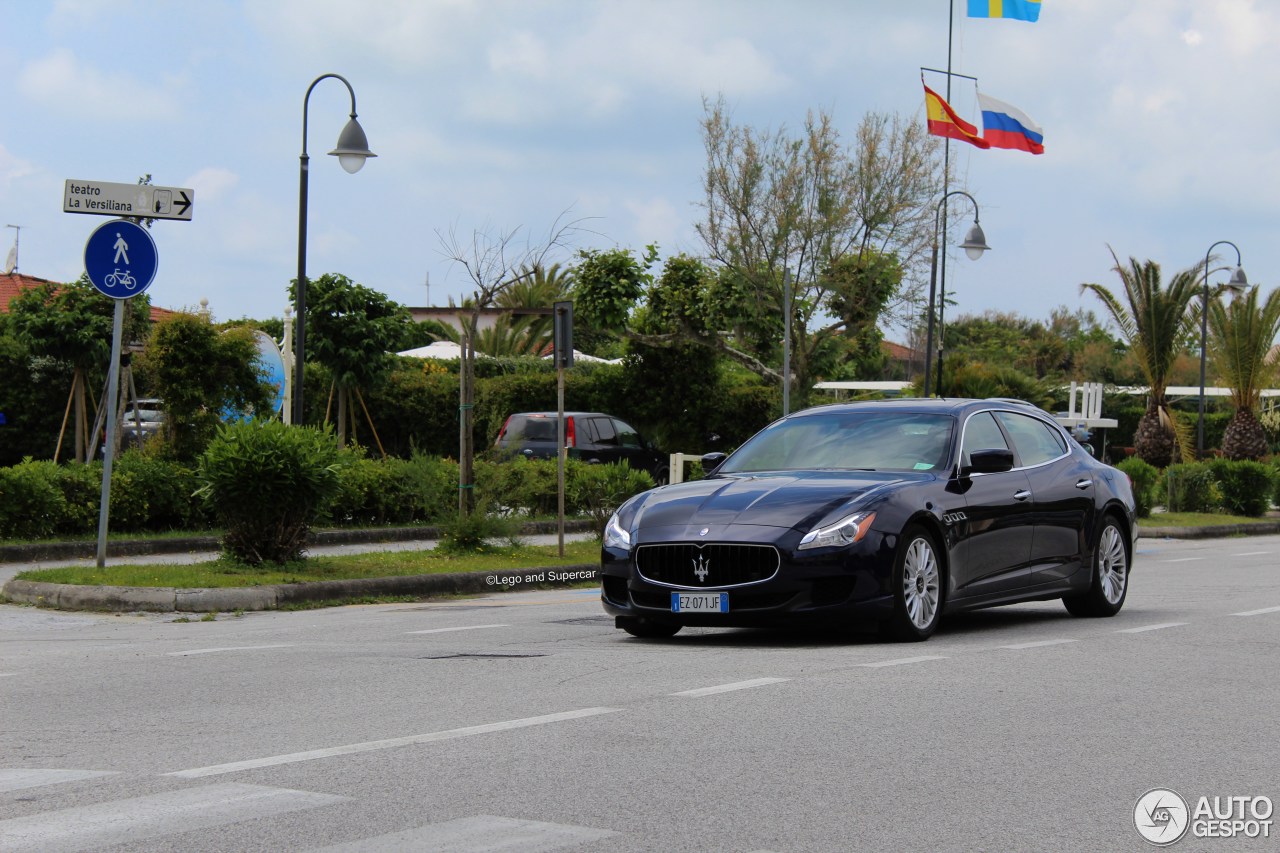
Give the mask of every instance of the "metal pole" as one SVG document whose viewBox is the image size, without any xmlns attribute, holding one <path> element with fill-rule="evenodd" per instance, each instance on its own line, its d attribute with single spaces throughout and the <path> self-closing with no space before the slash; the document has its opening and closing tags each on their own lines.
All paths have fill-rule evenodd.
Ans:
<svg viewBox="0 0 1280 853">
<path fill-rule="evenodd" d="M 1206 253 L 1202 305 L 1200 352 L 1199 377 L 1199 395 L 1198 408 L 1196 458 L 1200 461 L 1204 456 L 1204 430 L 1206 399 L 1207 315 L 1209 300 L 1209 282 L 1211 255 L 1213 249 L 1220 245 L 1229 245 L 1237 251 L 1237 267 L 1241 266 L 1241 255 L 1239 249 L 1229 241 L 1218 241 L 1211 245 Z"/>
<path fill-rule="evenodd" d="M 783 373 L 783 416 L 789 414 L 790 408 L 791 358 L 791 286 L 789 268 L 784 266 L 783 277 L 784 300 Z"/>
<path fill-rule="evenodd" d="M 930 385 L 933 356 L 936 288 L 937 282 L 937 257 L 938 253 L 937 234 L 937 223 L 935 218 L 935 227 L 933 231 L 933 242 L 931 258 L 930 286 L 928 308 L 926 346 L 924 356 L 924 382 L 922 393 L 924 397 L 930 397 Z"/>
<path fill-rule="evenodd" d="M 309 159 L 305 148 L 306 126 L 306 106 L 304 101 L 304 147 L 300 158 L 298 248 L 295 306 L 296 324 L 294 358 L 294 375 L 292 401 L 293 409 L 292 424 L 304 425 L 303 387 L 305 356 L 306 273 L 307 212 Z"/>
<path fill-rule="evenodd" d="M 558 555 L 564 558 L 565 512 L 565 474 L 567 450 L 565 443 L 565 415 L 564 411 L 565 381 L 564 369 L 557 352 L 556 356 L 557 364 L 557 468 L 558 508 L 557 520 L 558 542 Z"/>
<path fill-rule="evenodd" d="M 107 424 L 106 446 L 104 456 L 96 557 L 96 564 L 99 569 L 105 567 L 107 530 L 109 517 L 110 487 L 117 428 L 117 419 L 114 414 L 118 398 L 122 332 L 125 300 L 115 299 L 113 318 L 113 332 L 110 359 L 108 386 L 108 397 L 106 410 L 109 414 Z"/>
</svg>

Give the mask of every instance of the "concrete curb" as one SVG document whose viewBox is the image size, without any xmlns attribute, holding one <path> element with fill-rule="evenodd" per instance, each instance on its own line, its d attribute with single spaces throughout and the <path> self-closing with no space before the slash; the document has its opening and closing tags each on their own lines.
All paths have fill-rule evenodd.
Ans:
<svg viewBox="0 0 1280 853">
<path fill-rule="evenodd" d="M 341 580 L 271 585 L 256 587 L 186 589 L 73 585 L 11 580 L 0 591 L 10 602 L 64 610 L 83 610 L 117 612 L 175 612 L 194 613 L 271 610 L 287 605 L 331 601 L 347 601 L 386 596 L 428 597 L 441 595 L 512 591 L 522 589 L 562 586 L 598 580 L 600 567 L 593 563 L 542 568 Z"/>
<path fill-rule="evenodd" d="M 1198 527 L 1145 527 L 1139 525 L 1139 538 L 1163 538 L 1186 539 L 1222 538 L 1239 536 L 1280 534 L 1280 521 L 1264 521 L 1260 522 Z"/>
</svg>

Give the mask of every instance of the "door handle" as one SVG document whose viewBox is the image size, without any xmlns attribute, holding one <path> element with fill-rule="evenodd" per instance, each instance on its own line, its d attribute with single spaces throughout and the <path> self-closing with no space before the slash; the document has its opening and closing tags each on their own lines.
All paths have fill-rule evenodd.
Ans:
<svg viewBox="0 0 1280 853">
<path fill-rule="evenodd" d="M 1016 500 L 1020 501 L 1024 501 L 1031 497 L 1031 491 L 1023 489 L 1015 492 L 1013 496 Z"/>
<path fill-rule="evenodd" d="M 1078 480 L 1075 484 L 1075 488 L 1082 490 L 1090 488 L 1093 484 L 1092 480 L 1087 478 Z"/>
</svg>

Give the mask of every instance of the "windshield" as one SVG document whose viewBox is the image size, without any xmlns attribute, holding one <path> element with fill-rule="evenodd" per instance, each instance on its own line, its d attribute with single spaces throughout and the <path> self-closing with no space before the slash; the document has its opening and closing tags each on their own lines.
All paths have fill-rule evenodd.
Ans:
<svg viewBox="0 0 1280 853">
<path fill-rule="evenodd" d="M 719 473 L 815 469 L 859 469 L 929 471 L 948 467 L 954 422 L 949 415 L 877 411 L 846 411 L 789 418 L 775 423 L 754 436 L 727 459 Z"/>
</svg>

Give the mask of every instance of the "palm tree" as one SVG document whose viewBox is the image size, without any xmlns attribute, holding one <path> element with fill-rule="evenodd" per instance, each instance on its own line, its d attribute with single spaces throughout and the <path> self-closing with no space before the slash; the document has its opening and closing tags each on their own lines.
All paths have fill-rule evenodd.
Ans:
<svg viewBox="0 0 1280 853">
<path fill-rule="evenodd" d="M 551 315 L 518 315 L 508 314 L 499 318 L 492 328 L 478 331 L 475 340 L 475 350 L 494 357 L 527 355 L 540 356 L 552 342 L 554 321 Z M 513 282 L 497 296 L 496 306 L 513 311 L 524 308 L 552 308 L 556 302 L 565 298 L 573 279 L 572 271 L 563 269 L 558 263 L 545 267 L 539 264 L 523 266 Z"/>
<path fill-rule="evenodd" d="M 1223 455 L 1231 459 L 1260 459 L 1269 449 L 1264 430 L 1255 413 L 1260 401 L 1260 393 L 1280 372 L 1276 362 L 1268 358 L 1272 345 L 1280 331 L 1280 290 L 1272 291 L 1260 308 L 1258 304 L 1258 288 L 1251 288 L 1245 296 L 1233 299 L 1228 304 L 1217 298 L 1209 306 L 1210 352 L 1216 370 L 1229 385 L 1235 412 L 1225 431 L 1222 444 Z"/>
<path fill-rule="evenodd" d="M 1099 298 L 1131 349 L 1149 385 L 1148 407 L 1138 425 L 1135 441 L 1137 455 L 1150 464 L 1162 468 L 1174 462 L 1178 445 L 1173 416 L 1168 407 L 1166 395 L 1170 373 L 1185 340 L 1197 324 L 1198 316 L 1194 303 L 1203 270 L 1201 264 L 1175 274 L 1166 287 L 1162 286 L 1159 265 L 1152 261 L 1140 262 L 1132 256 L 1125 267 L 1111 249 L 1115 271 L 1120 277 L 1123 287 L 1123 301 L 1100 283 L 1083 283 L 1081 291 L 1090 291 Z"/>
</svg>

